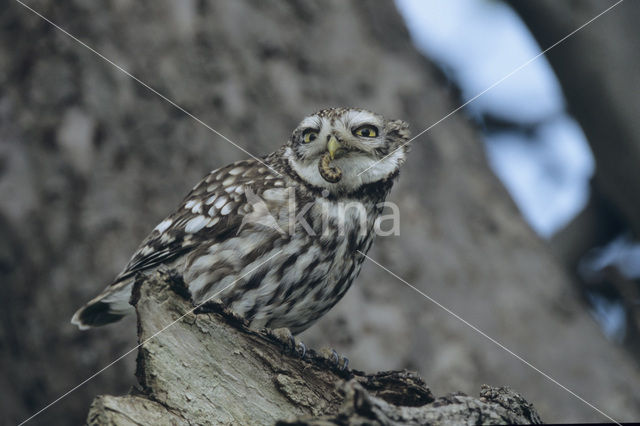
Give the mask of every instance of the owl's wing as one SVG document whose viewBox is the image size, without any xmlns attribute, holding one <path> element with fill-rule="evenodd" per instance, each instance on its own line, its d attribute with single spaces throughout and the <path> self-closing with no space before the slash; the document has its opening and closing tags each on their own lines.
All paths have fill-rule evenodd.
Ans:
<svg viewBox="0 0 640 426">
<path fill-rule="evenodd" d="M 168 264 L 190 252 L 204 241 L 221 240 L 234 235 L 244 226 L 243 221 L 247 215 L 251 216 L 256 206 L 253 197 L 274 186 L 284 186 L 284 182 L 271 170 L 256 160 L 246 160 L 237 162 L 211 172 L 187 195 L 177 210 L 159 224 L 142 243 L 124 270 L 113 283 L 115 285 L 134 276 L 138 273 L 156 267 L 161 264 Z"/>
<path fill-rule="evenodd" d="M 221 241 L 234 235 L 245 225 L 247 217 L 251 218 L 256 209 L 251 199 L 256 194 L 267 196 L 270 188 L 285 187 L 284 179 L 257 160 L 245 160 L 213 171 L 194 187 L 175 212 L 160 223 L 142 243 L 122 273 L 100 294 L 77 311 L 74 315 L 71 322 L 82 330 L 116 321 L 133 310 L 129 302 L 134 277 L 137 273 L 150 270 L 162 264 L 170 264 L 209 241 Z M 252 221 L 260 224 L 259 220 Z"/>
</svg>

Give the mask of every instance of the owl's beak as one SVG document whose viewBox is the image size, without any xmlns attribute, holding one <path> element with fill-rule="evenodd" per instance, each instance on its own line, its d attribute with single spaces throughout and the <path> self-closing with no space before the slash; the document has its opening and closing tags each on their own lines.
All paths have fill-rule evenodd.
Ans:
<svg viewBox="0 0 640 426">
<path fill-rule="evenodd" d="M 337 153 L 339 155 L 343 150 L 342 146 L 334 135 L 331 135 L 329 140 L 327 144 L 327 150 L 329 153 L 332 160 L 335 159 Z"/>
</svg>

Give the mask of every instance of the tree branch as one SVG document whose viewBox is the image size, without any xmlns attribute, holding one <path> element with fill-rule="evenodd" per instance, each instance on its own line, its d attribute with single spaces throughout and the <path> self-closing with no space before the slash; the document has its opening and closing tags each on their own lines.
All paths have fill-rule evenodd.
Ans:
<svg viewBox="0 0 640 426">
<path fill-rule="evenodd" d="M 541 423 L 534 407 L 510 389 L 483 386 L 479 398 L 456 394 L 436 399 L 420 377 L 408 371 L 383 372 L 369 375 L 337 365 L 331 350 L 309 350 L 303 360 L 294 350 L 290 333 L 286 329 L 253 331 L 249 329 L 243 319 L 236 316 L 217 303 L 211 303 L 193 313 L 181 279 L 169 272 L 164 271 L 147 278 L 141 277 L 135 286 L 132 298 L 138 317 L 138 340 L 143 343 L 139 349 L 136 374 L 140 387 L 124 397 L 100 396 L 93 401 L 87 420 L 89 425 L 170 424 L 280 424 L 284 425 L 355 424 L 414 424 L 455 422 L 492 424 L 507 423 Z"/>
</svg>

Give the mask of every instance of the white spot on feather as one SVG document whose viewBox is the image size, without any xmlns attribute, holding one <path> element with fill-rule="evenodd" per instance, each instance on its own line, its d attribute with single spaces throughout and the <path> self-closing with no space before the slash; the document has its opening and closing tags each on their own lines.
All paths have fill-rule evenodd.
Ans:
<svg viewBox="0 0 640 426">
<path fill-rule="evenodd" d="M 211 227 L 218 223 L 220 219 L 219 217 L 214 217 L 216 218 L 211 219 L 206 226 L 207 227 Z"/>
<path fill-rule="evenodd" d="M 264 199 L 271 200 L 280 200 L 284 198 L 287 191 L 286 189 L 268 189 L 263 192 L 262 196 Z"/>
<path fill-rule="evenodd" d="M 227 186 L 235 182 L 235 177 L 231 176 L 229 177 L 227 177 L 222 183 L 222 185 L 226 187 Z"/>
<path fill-rule="evenodd" d="M 225 215 L 229 214 L 232 211 L 233 205 L 232 203 L 228 203 L 221 209 L 220 214 Z"/>
<path fill-rule="evenodd" d="M 173 220 L 171 219 L 166 219 L 157 225 L 154 230 L 156 230 L 160 232 L 161 233 L 165 232 L 171 225 L 173 222 Z"/>
<path fill-rule="evenodd" d="M 202 213 L 202 202 L 198 201 L 199 202 L 196 202 L 191 211 L 195 214 L 198 213 Z"/>
<path fill-rule="evenodd" d="M 185 228 L 185 232 L 189 233 L 193 233 L 197 232 L 206 226 L 209 220 L 206 216 L 200 215 L 191 219 L 186 223 Z"/>
<path fill-rule="evenodd" d="M 217 197 L 217 195 L 213 195 L 205 201 L 206 206 L 207 205 L 211 205 L 210 204 L 214 203 Z"/>
<path fill-rule="evenodd" d="M 147 256 L 148 255 L 154 251 L 154 248 L 150 246 L 144 246 L 139 252 L 139 254 L 143 256 Z"/>
<path fill-rule="evenodd" d="M 223 207 L 222 206 L 226 204 L 227 200 L 228 199 L 224 196 L 222 196 L 215 202 L 214 206 L 219 209 Z"/>
<path fill-rule="evenodd" d="M 229 171 L 228 173 L 233 176 L 237 175 L 243 172 L 244 171 L 244 167 L 239 167 L 241 166 L 237 167 L 236 167 Z"/>
</svg>

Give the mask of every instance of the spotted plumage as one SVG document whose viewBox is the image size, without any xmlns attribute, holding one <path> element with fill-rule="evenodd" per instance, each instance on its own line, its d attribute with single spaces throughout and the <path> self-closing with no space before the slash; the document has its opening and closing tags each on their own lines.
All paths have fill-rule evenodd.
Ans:
<svg viewBox="0 0 640 426">
<path fill-rule="evenodd" d="M 195 305 L 216 298 L 247 319 L 253 327 L 288 327 L 294 334 L 303 331 L 335 305 L 345 293 L 359 273 L 364 257 L 357 252 L 367 253 L 373 242 L 375 221 L 405 159 L 409 134 L 407 124 L 399 120 L 387 121 L 378 115 L 362 109 L 337 108 L 322 110 L 305 118 L 279 150 L 260 159 L 243 160 L 213 171 L 197 184 L 174 212 L 158 224 L 143 242 L 121 274 L 102 293 L 76 312 L 71 321 L 82 329 L 114 322 L 133 310 L 128 301 L 136 274 L 150 274 L 162 264 L 175 269 L 183 276 Z M 326 179 L 322 167 L 339 170 L 339 179 Z"/>
</svg>

